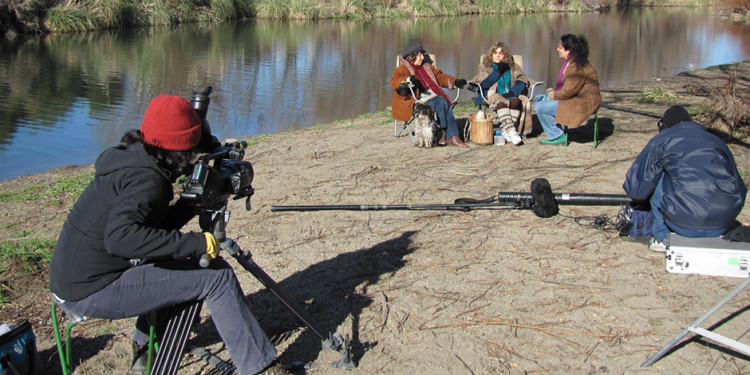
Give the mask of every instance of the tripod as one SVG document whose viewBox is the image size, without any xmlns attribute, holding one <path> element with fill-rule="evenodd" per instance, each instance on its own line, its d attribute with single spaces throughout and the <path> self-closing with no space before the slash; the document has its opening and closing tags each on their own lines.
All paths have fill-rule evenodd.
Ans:
<svg viewBox="0 0 750 375">
<path fill-rule="evenodd" d="M 332 367 L 347 369 L 352 369 L 356 367 L 351 358 L 348 337 L 345 339 L 325 330 L 300 304 L 293 299 L 259 266 L 253 261 L 251 252 L 244 250 L 234 241 L 226 237 L 225 230 L 230 214 L 225 203 L 218 208 L 211 210 L 203 210 L 199 216 L 199 224 L 204 231 L 210 231 L 220 244 L 220 249 L 231 255 L 245 270 L 249 272 L 318 336 L 321 340 L 323 349 L 336 350 L 339 354 L 339 361 L 331 364 Z M 198 317 L 204 301 L 188 302 L 168 319 L 151 374 L 160 375 L 172 375 L 176 374 L 190 330 Z M 209 254 L 203 254 L 199 261 L 200 267 L 207 267 L 210 262 Z M 225 363 L 218 361 L 213 362 L 218 363 L 217 370 L 224 372 L 234 370 Z M 211 359 L 204 351 L 198 351 L 199 355 Z"/>
</svg>

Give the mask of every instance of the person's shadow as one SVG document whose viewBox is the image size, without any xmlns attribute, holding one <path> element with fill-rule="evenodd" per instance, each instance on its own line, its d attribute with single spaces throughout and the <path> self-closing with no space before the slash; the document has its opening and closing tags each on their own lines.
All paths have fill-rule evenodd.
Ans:
<svg viewBox="0 0 750 375">
<path fill-rule="evenodd" d="M 360 342 L 359 337 L 360 322 L 359 317 L 363 309 L 370 305 L 374 300 L 368 296 L 370 286 L 376 285 L 383 275 L 394 273 L 407 264 L 404 257 L 414 251 L 411 238 L 416 232 L 410 231 L 404 233 L 399 237 L 388 240 L 369 248 L 341 254 L 331 259 L 315 264 L 277 283 L 280 288 L 296 301 L 303 305 L 308 313 L 323 327 L 332 333 L 351 316 L 351 327 L 338 330 L 349 336 L 353 362 L 357 364 L 368 349 L 375 346 L 377 342 Z M 278 356 L 281 363 L 301 362 L 306 363 L 314 361 L 322 350 L 321 339 L 300 320 L 291 310 L 286 307 L 266 288 L 246 297 L 250 307 L 266 333 L 274 341 L 282 340 L 300 330 L 304 331 Z M 192 328 L 196 335 L 189 345 L 202 347 L 221 341 L 214 327 L 213 322 L 209 320 Z M 244 272 L 241 268 L 235 272 Z"/>
</svg>

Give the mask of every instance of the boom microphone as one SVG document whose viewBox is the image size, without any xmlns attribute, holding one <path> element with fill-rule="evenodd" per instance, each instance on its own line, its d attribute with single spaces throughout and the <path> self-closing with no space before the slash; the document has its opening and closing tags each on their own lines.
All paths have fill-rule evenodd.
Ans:
<svg viewBox="0 0 750 375">
<path fill-rule="evenodd" d="M 396 205 L 360 204 L 338 205 L 305 205 L 283 206 L 271 206 L 271 212 L 294 211 L 312 211 L 335 210 L 365 211 L 378 210 L 450 210 L 469 211 L 473 209 L 496 209 L 500 208 L 531 209 L 538 217 L 547 218 L 556 215 L 559 211 L 559 205 L 585 205 L 589 206 L 610 205 L 624 205 L 631 204 L 632 200 L 626 195 L 604 194 L 588 194 L 552 193 L 551 186 L 545 178 L 538 178 L 531 182 L 531 192 L 498 192 L 496 196 L 482 200 L 463 198 L 456 199 L 453 204 L 404 204 Z"/>
</svg>

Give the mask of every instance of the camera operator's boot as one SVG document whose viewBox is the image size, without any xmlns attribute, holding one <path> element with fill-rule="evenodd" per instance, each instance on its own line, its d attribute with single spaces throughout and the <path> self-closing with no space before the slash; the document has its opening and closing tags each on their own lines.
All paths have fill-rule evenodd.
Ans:
<svg viewBox="0 0 750 375">
<path fill-rule="evenodd" d="M 148 356 L 148 345 L 140 346 L 134 341 L 132 342 L 133 356 L 133 360 L 131 368 L 127 375 L 146 375 L 148 372 L 147 364 Z"/>
</svg>

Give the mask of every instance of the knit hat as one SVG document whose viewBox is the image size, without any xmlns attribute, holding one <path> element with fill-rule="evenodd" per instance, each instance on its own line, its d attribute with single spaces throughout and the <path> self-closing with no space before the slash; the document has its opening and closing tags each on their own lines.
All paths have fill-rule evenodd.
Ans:
<svg viewBox="0 0 750 375">
<path fill-rule="evenodd" d="M 188 151 L 198 145 L 201 138 L 201 121 L 197 113 L 186 99 L 172 95 L 160 95 L 152 100 L 145 113 L 141 128 L 143 139 L 148 144 L 164 149 L 174 151 Z"/>
<path fill-rule="evenodd" d="M 669 128 L 678 123 L 686 121 L 691 121 L 692 119 L 688 112 L 683 106 L 675 105 L 666 110 L 663 115 L 660 121 L 659 130 Z"/>
<path fill-rule="evenodd" d="M 422 45 L 416 42 L 410 42 L 403 51 L 402 53 L 402 57 L 405 58 L 420 51 L 423 51 Z"/>
</svg>

